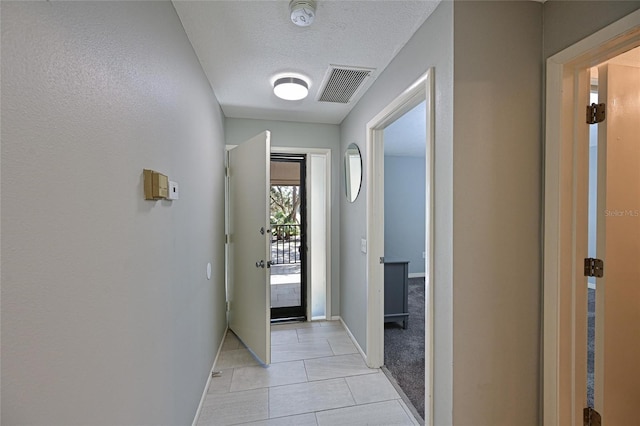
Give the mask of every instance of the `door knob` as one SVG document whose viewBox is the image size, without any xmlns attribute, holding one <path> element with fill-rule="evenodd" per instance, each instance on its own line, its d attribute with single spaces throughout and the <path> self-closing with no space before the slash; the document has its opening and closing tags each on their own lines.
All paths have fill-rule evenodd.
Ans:
<svg viewBox="0 0 640 426">
<path fill-rule="evenodd" d="M 259 260 L 261 261 L 256 262 L 256 268 L 265 268 L 265 264 L 264 260 Z"/>
</svg>

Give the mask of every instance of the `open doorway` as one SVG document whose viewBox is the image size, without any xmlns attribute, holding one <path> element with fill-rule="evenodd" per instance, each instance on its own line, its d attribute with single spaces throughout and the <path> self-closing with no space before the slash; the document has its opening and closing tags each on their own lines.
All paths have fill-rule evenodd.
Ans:
<svg viewBox="0 0 640 426">
<path fill-rule="evenodd" d="M 376 368 L 384 365 L 384 336 L 385 306 L 388 298 L 385 292 L 386 271 L 385 234 L 385 169 L 384 148 L 385 130 L 400 118 L 420 104 L 425 103 L 423 124 L 425 128 L 423 143 L 425 151 L 424 162 L 425 167 L 424 178 L 424 231 L 421 235 L 424 242 L 425 263 L 424 320 L 424 384 L 423 391 L 425 424 L 432 424 L 433 382 L 433 320 L 434 316 L 433 295 L 435 285 L 433 265 L 433 243 L 434 239 L 433 224 L 434 198 L 433 182 L 434 170 L 433 158 L 434 150 L 434 71 L 433 67 L 396 98 L 367 124 L 367 159 L 366 163 L 367 189 L 367 295 L 368 301 L 367 322 L 366 358 L 368 366 Z M 408 268 L 405 275 L 408 281 Z"/>
<path fill-rule="evenodd" d="M 271 154 L 270 214 L 271 230 L 271 322 L 286 320 L 306 320 L 307 262 L 307 250 L 306 167 L 306 156 L 299 154 Z"/>
<path fill-rule="evenodd" d="M 271 254 L 274 242 L 271 230 L 270 192 L 271 188 L 271 154 L 283 161 L 300 162 L 302 170 L 298 170 L 302 175 L 285 182 L 281 180 L 281 185 L 302 186 L 296 190 L 300 195 L 300 207 L 294 215 L 306 224 L 299 237 L 305 239 L 293 245 L 305 249 L 302 255 L 290 254 L 297 260 L 304 260 L 300 267 L 300 302 L 304 308 L 283 317 L 319 320 L 331 319 L 331 213 L 330 209 L 331 191 L 331 149 L 320 148 L 271 147 L 271 131 L 265 131 L 239 145 L 227 147 L 225 190 L 225 285 L 229 328 L 265 364 L 270 364 L 271 348 Z M 249 235 L 258 239 L 244 244 Z M 309 273 L 302 273 L 302 264 Z M 260 279 L 247 274 L 259 275 Z M 254 221 L 249 223 L 247 216 Z"/>
<path fill-rule="evenodd" d="M 392 376 L 416 409 L 420 416 L 424 418 L 425 352 L 425 199 L 426 165 L 425 161 L 426 145 L 426 101 L 422 101 L 384 129 L 384 267 L 385 271 L 384 298 L 384 369 Z"/>
<path fill-rule="evenodd" d="M 589 140 L 589 180 L 588 258 L 601 261 L 607 273 L 595 273 L 588 277 L 587 318 L 587 406 L 602 415 L 606 414 L 608 424 L 627 424 L 635 417 L 635 402 L 640 399 L 637 384 L 640 380 L 640 370 L 636 362 L 640 355 L 640 346 L 637 342 L 640 331 L 640 313 L 636 301 L 640 300 L 640 291 L 637 285 L 640 280 L 640 266 L 637 261 L 640 256 L 640 149 L 638 136 L 640 129 L 640 46 L 591 68 L 590 72 L 591 94 L 590 104 L 604 104 L 609 110 L 602 121 L 590 125 Z"/>
<path fill-rule="evenodd" d="M 616 63 L 640 45 L 639 11 L 633 13 L 550 58 L 547 63 L 547 123 L 545 157 L 544 372 L 544 423 L 550 425 L 577 425 L 600 418 L 603 424 L 632 424 L 639 395 L 640 369 L 637 362 L 640 352 L 637 336 L 640 329 L 640 314 L 636 303 L 640 296 L 640 266 L 637 261 L 640 255 L 640 181 L 638 175 L 640 160 L 638 99 L 640 95 L 640 66 Z M 585 121 L 585 105 L 598 125 L 590 124 L 591 116 Z M 592 108 L 593 104 L 605 104 L 605 115 L 602 107 Z M 595 81 L 595 64 L 599 64 Z"/>
</svg>

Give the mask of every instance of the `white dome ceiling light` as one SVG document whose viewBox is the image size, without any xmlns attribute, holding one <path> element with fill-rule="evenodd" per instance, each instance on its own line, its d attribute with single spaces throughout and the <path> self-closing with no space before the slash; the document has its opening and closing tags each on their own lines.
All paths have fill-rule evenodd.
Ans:
<svg viewBox="0 0 640 426">
<path fill-rule="evenodd" d="M 316 7 L 316 2 L 313 0 L 291 0 L 289 7 L 291 20 L 294 24 L 298 26 L 305 27 L 311 25 L 315 17 Z"/>
<path fill-rule="evenodd" d="M 300 78 L 294 77 L 283 77 L 277 79 L 274 83 L 274 94 L 281 99 L 294 101 L 304 99 L 308 94 L 308 86 L 307 82 Z"/>
</svg>

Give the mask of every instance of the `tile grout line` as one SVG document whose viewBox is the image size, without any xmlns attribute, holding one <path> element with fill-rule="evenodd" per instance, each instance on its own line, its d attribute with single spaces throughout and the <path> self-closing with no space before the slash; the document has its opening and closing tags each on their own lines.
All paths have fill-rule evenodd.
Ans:
<svg viewBox="0 0 640 426">
<path fill-rule="evenodd" d="M 353 400 L 354 400 L 355 406 L 359 406 L 358 402 L 356 400 L 355 396 L 353 392 L 353 390 L 349 384 L 349 383 L 346 379 L 346 377 L 344 377 L 344 380 L 350 393 Z"/>
<path fill-rule="evenodd" d="M 333 354 L 333 356 L 337 356 L 337 355 L 334 349 L 329 340 L 329 338 L 327 338 L 325 339 L 331 350 Z"/>
<path fill-rule="evenodd" d="M 316 414 L 316 420 L 317 418 L 317 414 L 327 412 L 345 409 L 348 408 L 361 407 L 365 407 L 371 405 L 381 404 L 391 402 L 397 403 L 410 420 L 412 420 L 404 407 L 399 403 L 400 399 L 392 399 L 390 400 L 378 401 L 365 403 L 361 404 L 354 403 L 353 405 L 343 406 L 344 407 L 331 408 L 315 411 L 312 413 Z M 302 414 L 307 414 L 306 412 Z M 355 398 L 354 401 L 355 403 Z M 285 417 L 287 416 L 282 416 Z"/>
<path fill-rule="evenodd" d="M 308 371 L 307 369 L 306 360 L 304 359 L 302 360 L 305 371 L 305 376 L 307 380 L 307 384 L 308 383 L 310 382 L 309 377 Z"/>
<path fill-rule="evenodd" d="M 424 425 L 424 421 L 416 409 L 390 372 L 384 366 L 379 370 L 384 374 L 391 385 L 393 386 L 400 397 L 399 401 L 402 402 L 401 406 L 406 413 L 408 409 L 409 410 L 408 414 L 412 420 L 416 420 L 416 423 Z"/>
<path fill-rule="evenodd" d="M 267 387 L 267 420 L 271 419 L 271 386 Z"/>
</svg>

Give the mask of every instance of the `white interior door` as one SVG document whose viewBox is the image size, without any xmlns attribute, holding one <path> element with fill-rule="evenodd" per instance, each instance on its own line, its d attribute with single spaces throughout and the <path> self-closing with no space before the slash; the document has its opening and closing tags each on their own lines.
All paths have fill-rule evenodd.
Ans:
<svg viewBox="0 0 640 426">
<path fill-rule="evenodd" d="M 228 279 L 229 327 L 256 356 L 267 366 L 270 362 L 270 272 L 267 265 L 270 260 L 269 244 L 270 240 L 269 194 L 270 170 L 270 133 L 267 131 L 229 150 L 229 257 L 230 275 Z"/>
<path fill-rule="evenodd" d="M 622 426 L 638 424 L 637 408 L 640 404 L 640 68 L 610 64 L 599 67 L 599 102 L 606 102 L 607 117 L 598 127 L 598 181 L 597 257 L 604 260 L 604 277 L 597 279 L 596 296 L 595 371 L 594 407 L 602 416 L 602 423 L 607 426 Z"/>
</svg>

